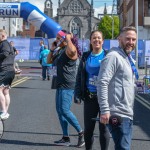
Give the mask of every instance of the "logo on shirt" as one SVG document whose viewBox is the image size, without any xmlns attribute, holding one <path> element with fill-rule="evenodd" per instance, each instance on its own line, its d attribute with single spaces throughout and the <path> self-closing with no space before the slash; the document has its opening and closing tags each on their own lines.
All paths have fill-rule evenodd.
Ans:
<svg viewBox="0 0 150 150">
<path fill-rule="evenodd" d="M 99 60 L 99 62 L 100 64 L 102 60 Z"/>
</svg>

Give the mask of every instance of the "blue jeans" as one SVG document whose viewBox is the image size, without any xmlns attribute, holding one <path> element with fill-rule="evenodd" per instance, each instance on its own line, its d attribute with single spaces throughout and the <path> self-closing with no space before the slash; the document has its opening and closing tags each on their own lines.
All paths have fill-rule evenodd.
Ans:
<svg viewBox="0 0 150 150">
<path fill-rule="evenodd" d="M 109 129 L 115 144 L 115 150 L 130 150 L 131 145 L 132 131 L 133 125 L 133 121 L 128 118 L 123 118 L 121 125 L 115 126 L 115 127 L 112 125 L 108 124 L 108 127 Z"/>
<path fill-rule="evenodd" d="M 78 132 L 82 131 L 82 130 L 78 121 L 76 117 L 71 111 L 70 109 L 72 104 L 72 100 L 74 92 L 74 90 L 67 90 L 61 89 L 57 89 L 56 92 L 56 108 L 58 115 L 60 123 L 62 128 L 63 134 L 63 136 L 69 136 L 68 128 L 69 122 L 77 131 Z"/>
</svg>

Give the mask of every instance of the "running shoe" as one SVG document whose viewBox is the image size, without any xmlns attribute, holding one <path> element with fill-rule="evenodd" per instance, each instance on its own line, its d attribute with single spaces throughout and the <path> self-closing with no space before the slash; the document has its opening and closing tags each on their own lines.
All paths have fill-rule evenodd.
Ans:
<svg viewBox="0 0 150 150">
<path fill-rule="evenodd" d="M 70 146 L 71 142 L 70 144 L 70 138 L 68 137 L 69 138 L 63 137 L 61 138 L 63 139 L 56 141 L 53 142 L 57 145 L 64 146 Z"/>
<path fill-rule="evenodd" d="M 83 130 L 80 134 L 79 132 L 78 141 L 77 147 L 79 148 L 85 145 L 84 137 L 84 133 Z"/>
<path fill-rule="evenodd" d="M 9 118 L 10 114 L 6 112 L 7 113 L 1 112 L 0 117 L 2 120 L 5 120 Z"/>
</svg>

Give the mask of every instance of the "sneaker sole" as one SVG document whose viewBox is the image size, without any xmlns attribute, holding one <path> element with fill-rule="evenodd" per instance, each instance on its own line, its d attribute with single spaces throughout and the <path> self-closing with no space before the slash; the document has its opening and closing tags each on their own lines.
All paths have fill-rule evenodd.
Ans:
<svg viewBox="0 0 150 150">
<path fill-rule="evenodd" d="M 78 148 L 80 148 L 84 146 L 85 144 L 85 142 L 83 143 L 79 146 L 77 145 Z"/>
<path fill-rule="evenodd" d="M 0 117 L 2 119 L 0 120 L 4 120 L 3 121 L 8 119 L 10 115 L 7 115 L 9 116 L 2 118 L 4 117 Z"/>
<path fill-rule="evenodd" d="M 72 144 L 70 143 L 54 143 L 55 145 L 62 146 L 70 146 Z"/>
</svg>

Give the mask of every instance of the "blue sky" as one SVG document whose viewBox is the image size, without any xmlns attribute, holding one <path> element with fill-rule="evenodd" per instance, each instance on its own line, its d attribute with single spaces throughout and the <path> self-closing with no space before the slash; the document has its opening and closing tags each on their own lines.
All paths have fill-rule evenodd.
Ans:
<svg viewBox="0 0 150 150">
<path fill-rule="evenodd" d="M 113 4 L 113 0 L 93 0 L 94 6 L 94 8 L 103 7 L 104 7 L 104 6 L 106 2 L 106 6 L 111 6 Z M 91 0 L 88 0 L 89 3 L 91 3 Z"/>
<path fill-rule="evenodd" d="M 106 4 L 108 13 L 111 13 L 112 8 L 113 0 L 95 0 L 93 1 L 94 3 L 95 12 L 94 14 L 96 18 L 98 14 L 99 13 L 103 13 L 104 7 L 106 2 Z M 20 0 L 23 2 L 29 2 L 37 7 L 43 12 L 44 6 L 44 4 L 45 0 Z M 53 9 L 54 7 L 53 12 L 53 13 L 55 17 L 56 13 L 58 5 L 58 0 L 52 0 L 53 4 Z M 91 0 L 87 0 L 89 1 L 90 4 L 91 2 Z"/>
</svg>

